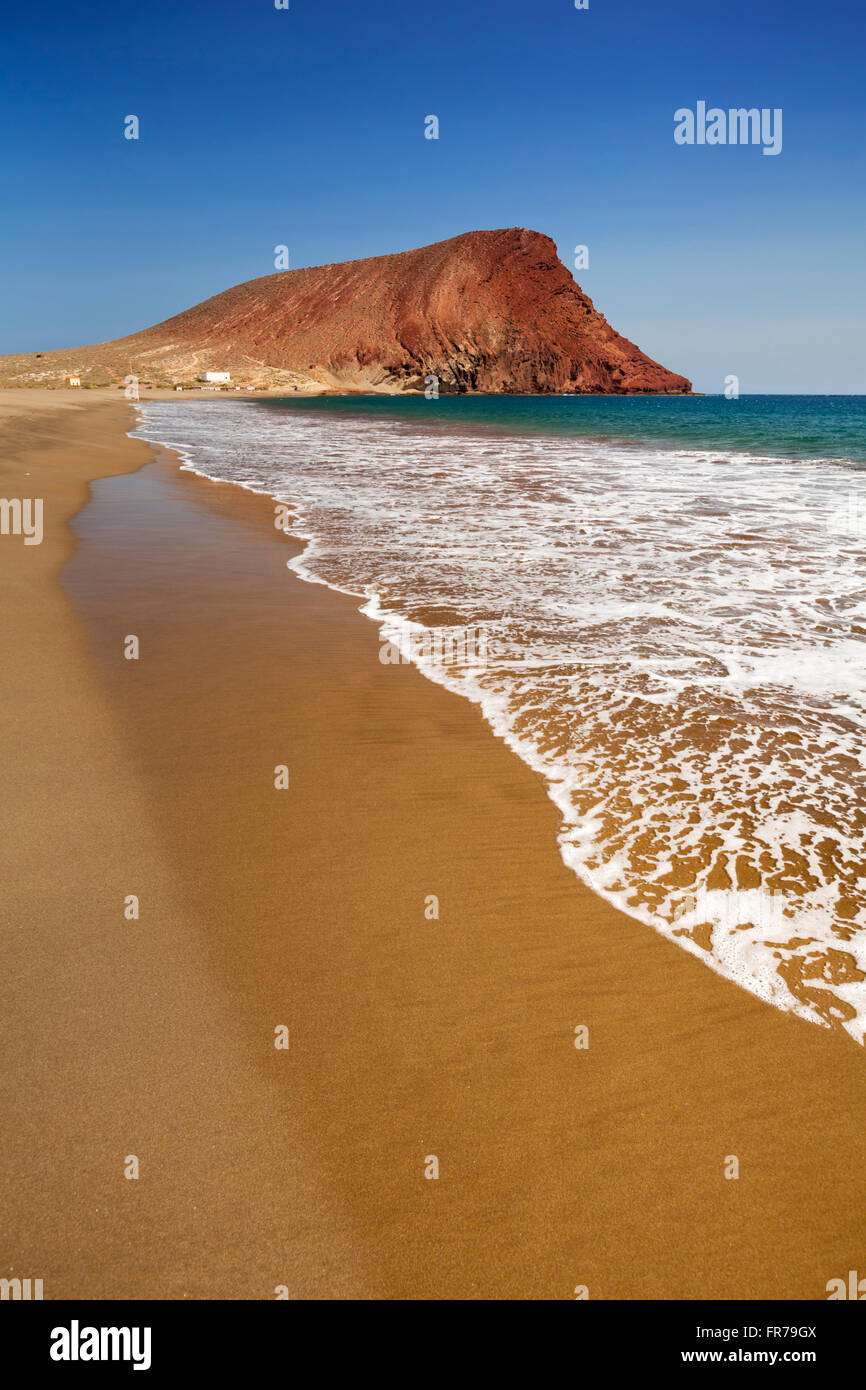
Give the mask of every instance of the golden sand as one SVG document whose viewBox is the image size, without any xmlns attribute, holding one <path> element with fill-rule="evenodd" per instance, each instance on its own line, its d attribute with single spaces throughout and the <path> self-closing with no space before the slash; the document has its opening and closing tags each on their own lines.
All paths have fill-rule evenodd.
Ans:
<svg viewBox="0 0 866 1390">
<path fill-rule="evenodd" d="M 572 1298 L 580 1285 L 595 1299 L 826 1298 L 826 1282 L 863 1263 L 866 1056 L 848 1038 L 780 1014 L 589 893 L 559 861 L 556 812 L 537 777 L 491 734 L 477 709 L 407 668 L 379 662 L 377 630 L 347 597 L 300 581 L 284 567 L 293 545 L 275 530 L 269 501 L 177 471 L 177 461 L 125 436 L 133 411 L 117 397 L 0 392 L 1 495 L 44 498 L 46 539 L 39 547 L 2 535 L 3 633 L 2 1114 L 0 1275 L 44 1278 L 46 1298 L 272 1298 L 280 1285 L 294 1298 Z M 140 660 L 123 660 L 124 637 L 140 637 Z M 289 766 L 289 790 L 274 789 L 274 767 Z M 125 919 L 124 901 L 139 896 L 140 920 Z M 278 1026 L 289 1028 L 288 1051 L 273 1046 Z M 439 920 L 424 915 L 430 894 L 439 897 Z M 589 1048 L 574 1047 L 577 1026 L 588 1028 Z M 123 1176 L 135 1154 L 140 1178 Z"/>
</svg>

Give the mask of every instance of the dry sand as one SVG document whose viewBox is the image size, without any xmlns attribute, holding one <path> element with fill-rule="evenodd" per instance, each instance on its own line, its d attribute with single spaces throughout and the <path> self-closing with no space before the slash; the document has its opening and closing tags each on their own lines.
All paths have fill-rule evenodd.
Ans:
<svg viewBox="0 0 866 1390">
<path fill-rule="evenodd" d="M 557 814 L 538 778 L 490 733 L 477 710 L 406 667 L 379 663 L 377 630 L 348 598 L 300 581 L 284 567 L 293 544 L 275 530 L 268 501 L 179 472 L 175 459 L 125 437 L 133 411 L 116 396 L 0 392 L 0 496 L 45 498 L 45 543 L 0 535 L 3 608 L 2 1094 L 0 1275 L 44 1278 L 46 1297 L 272 1298 L 279 1284 L 295 1298 L 572 1298 L 579 1284 L 595 1299 L 824 1298 L 827 1280 L 863 1266 L 866 1054 L 846 1037 L 778 1013 L 588 893 L 558 859 Z M 123 638 L 139 635 L 141 660 L 123 660 Z M 274 790 L 274 765 L 290 766 L 290 790 Z M 126 895 L 140 896 L 140 920 L 124 919 Z M 290 1027 L 290 1050 L 274 1049 L 274 1027 Z M 574 1048 L 575 1025 L 589 1027 L 589 1050 Z M 439 921 L 424 917 L 427 895 L 439 895 Z M 727 1156 L 739 1157 L 740 1179 L 724 1179 Z M 427 1156 L 438 1156 L 440 1179 L 424 1179 Z M 128 1155 L 139 1158 L 139 1180 L 123 1177 Z"/>
</svg>

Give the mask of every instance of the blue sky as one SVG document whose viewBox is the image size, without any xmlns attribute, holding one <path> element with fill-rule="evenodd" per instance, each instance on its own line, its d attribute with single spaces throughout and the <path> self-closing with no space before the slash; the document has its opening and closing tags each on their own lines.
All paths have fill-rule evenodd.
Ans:
<svg viewBox="0 0 866 1390">
<path fill-rule="evenodd" d="M 0 352 L 29 351 L 106 340 L 145 327 L 238 282 L 274 271 L 274 245 L 287 244 L 293 267 L 409 249 L 472 229 L 524 225 L 551 234 L 570 269 L 576 243 L 589 246 L 590 267 L 574 274 L 614 327 L 704 391 L 722 391 L 727 374 L 738 374 L 742 391 L 865 392 L 866 226 L 866 20 L 862 0 L 730 0 L 725 4 L 592 0 L 586 12 L 565 0 L 439 0 L 432 6 L 399 0 L 292 0 L 286 12 L 269 0 L 60 4 L 9 11 L 4 21 L 6 72 L 0 106 L 3 197 Z M 673 143 L 674 111 L 703 99 L 710 106 L 783 108 L 783 153 L 767 158 L 758 147 L 682 147 Z M 140 116 L 140 140 L 124 140 L 122 123 L 129 113 Z M 439 116 L 440 140 L 424 140 L 424 117 Z"/>
</svg>

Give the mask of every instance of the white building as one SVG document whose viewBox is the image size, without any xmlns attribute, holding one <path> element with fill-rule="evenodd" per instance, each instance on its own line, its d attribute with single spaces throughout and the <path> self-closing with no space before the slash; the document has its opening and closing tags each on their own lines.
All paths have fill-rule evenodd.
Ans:
<svg viewBox="0 0 866 1390">
<path fill-rule="evenodd" d="M 211 383 L 225 383 L 230 382 L 231 377 L 229 372 L 215 371 L 209 371 L 202 374 L 197 378 L 199 381 Z"/>
</svg>

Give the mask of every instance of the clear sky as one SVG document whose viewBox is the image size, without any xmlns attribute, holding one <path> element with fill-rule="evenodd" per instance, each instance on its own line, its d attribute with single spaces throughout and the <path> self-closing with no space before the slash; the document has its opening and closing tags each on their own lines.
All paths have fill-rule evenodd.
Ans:
<svg viewBox="0 0 866 1390">
<path fill-rule="evenodd" d="M 729 373 L 738 375 L 742 391 L 866 392 L 866 156 L 866 9 L 862 0 L 698 0 L 593 0 L 581 12 L 568 0 L 291 0 L 287 11 L 268 0 L 51 3 L 6 9 L 4 39 L 0 351 L 31 351 L 105 340 L 148 326 L 240 281 L 274 272 L 274 246 L 286 244 L 292 268 L 413 248 L 471 229 L 523 225 L 551 234 L 570 269 L 576 243 L 589 246 L 589 268 L 574 275 L 615 328 L 703 391 L 720 392 Z M 783 149 L 776 157 L 755 146 L 678 146 L 673 139 L 675 109 L 708 106 L 783 108 Z M 140 139 L 124 139 L 124 117 L 139 116 Z M 424 117 L 437 115 L 439 140 L 424 139 Z"/>
</svg>

